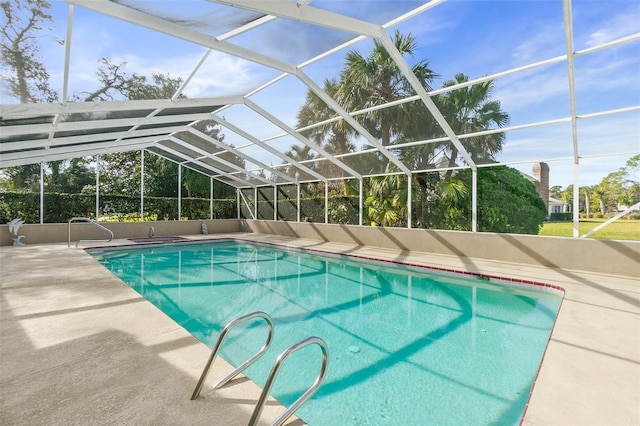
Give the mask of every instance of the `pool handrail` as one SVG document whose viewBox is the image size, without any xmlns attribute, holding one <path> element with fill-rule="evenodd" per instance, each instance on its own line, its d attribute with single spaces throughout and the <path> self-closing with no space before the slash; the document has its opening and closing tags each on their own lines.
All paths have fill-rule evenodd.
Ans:
<svg viewBox="0 0 640 426">
<path fill-rule="evenodd" d="M 322 363 L 320 372 L 315 381 L 304 394 L 303 394 L 272 423 L 272 426 L 280 426 L 305 402 L 318 390 L 326 374 L 328 363 L 328 349 L 324 340 L 316 336 L 311 336 L 291 346 L 281 353 L 275 362 L 269 375 L 266 381 L 251 418 L 249 422 L 249 426 L 256 426 L 276 376 L 283 362 L 293 353 L 302 348 L 312 344 L 316 344 L 321 347 L 322 355 Z"/>
<path fill-rule="evenodd" d="M 70 248 L 71 238 L 71 223 L 81 221 L 90 223 L 99 228 L 103 230 L 109 232 L 110 236 L 108 240 L 105 241 L 109 242 L 112 241 L 114 237 L 114 233 L 109 229 L 101 225 L 96 221 L 86 217 L 72 217 L 68 222 L 68 248 Z M 81 240 L 77 240 L 75 247 L 77 248 Z M 91 240 L 84 240 L 87 241 L 93 241 Z M 98 240 L 101 241 L 103 240 Z"/>
<path fill-rule="evenodd" d="M 239 317 L 226 324 L 219 337 L 209 357 L 191 397 L 191 401 L 198 398 L 211 367 L 228 332 L 236 325 L 242 322 L 250 320 L 254 318 L 260 318 L 264 319 L 268 326 L 268 334 L 267 339 L 264 345 L 258 352 L 213 386 L 213 389 L 218 389 L 235 377 L 264 354 L 267 350 L 271 343 L 273 335 L 273 319 L 267 314 L 261 311 L 258 311 Z"/>
</svg>

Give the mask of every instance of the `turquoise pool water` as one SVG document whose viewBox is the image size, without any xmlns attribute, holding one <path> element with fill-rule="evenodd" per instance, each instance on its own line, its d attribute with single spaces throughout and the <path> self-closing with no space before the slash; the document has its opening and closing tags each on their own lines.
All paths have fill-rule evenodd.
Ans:
<svg viewBox="0 0 640 426">
<path fill-rule="evenodd" d="M 220 242 L 90 251 L 97 260 L 204 343 L 212 347 L 225 324 L 236 317 L 258 310 L 269 313 L 274 321 L 274 340 L 267 354 L 244 373 L 262 387 L 277 356 L 290 345 L 313 334 L 324 339 L 329 347 L 329 369 L 322 388 L 295 413 L 310 425 L 516 425 L 520 422 L 562 299 L 561 293 L 517 285 L 508 285 L 474 277 L 433 272 L 421 268 L 317 254 L 272 246 L 226 241 Z M 282 367 L 271 393 L 285 405 L 289 405 L 313 383 L 320 367 L 321 358 L 318 346 L 311 346 L 294 353 Z M 261 347 L 267 334 L 265 324 L 258 320 L 232 330 L 220 354 L 228 361 L 237 366 Z M 202 392 L 211 392 L 211 380 Z"/>
</svg>

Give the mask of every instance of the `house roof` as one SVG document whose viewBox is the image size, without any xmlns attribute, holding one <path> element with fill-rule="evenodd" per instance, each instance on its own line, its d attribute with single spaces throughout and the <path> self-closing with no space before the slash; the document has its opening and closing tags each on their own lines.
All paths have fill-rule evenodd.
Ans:
<svg viewBox="0 0 640 426">
<path fill-rule="evenodd" d="M 557 199 L 558 198 L 549 197 L 549 205 L 563 205 L 567 204 L 567 203 L 561 200 Z"/>
<path fill-rule="evenodd" d="M 520 151 L 513 149 L 504 164 L 557 160 L 579 163 L 584 151 L 593 156 L 610 155 L 613 151 L 582 140 L 578 135 L 578 120 L 626 117 L 616 129 L 633 133 L 640 105 L 628 105 L 580 113 L 575 92 L 575 60 L 604 51 L 639 45 L 640 30 L 575 51 L 571 3 L 566 1 L 564 11 L 557 8 L 547 16 L 565 25 L 564 46 L 560 45 L 561 54 L 518 64 L 448 88 L 427 91 L 418 84 L 410 64 L 396 49 L 389 33 L 444 7 L 442 0 L 398 2 L 392 14 L 367 14 L 367 8 L 380 7 L 374 0 L 359 2 L 360 7 L 343 8 L 330 0 L 270 1 L 235 0 L 190 1 L 171 11 L 164 10 L 168 3 L 133 0 L 64 0 L 69 6 L 67 34 L 72 34 L 78 9 L 131 24 L 164 38 L 175 39 L 202 50 L 202 58 L 185 78 L 183 86 L 169 99 L 98 102 L 70 102 L 67 88 L 79 77 L 70 66 L 71 56 L 76 53 L 69 39 L 64 53 L 63 102 L 56 104 L 1 104 L 0 109 L 0 168 L 86 156 L 143 149 L 198 171 L 235 187 L 244 187 L 371 176 L 388 173 L 406 174 L 446 167 L 443 157 L 447 151 L 458 151 L 457 167 L 473 168 L 491 166 L 490 162 L 474 161 L 462 141 L 494 133 L 551 128 L 560 124 L 566 127 L 564 155 L 558 157 L 525 144 Z M 541 121 L 522 121 L 508 127 L 477 132 L 455 133 L 431 97 L 445 92 L 495 80 L 504 81 L 505 93 L 516 87 L 508 80 L 526 78 L 550 65 L 560 67 L 570 113 L 551 116 Z M 416 95 L 360 111 L 347 111 L 329 96 L 317 81 L 335 76 L 335 68 L 321 74 L 323 60 L 374 39 L 382 44 L 414 87 Z M 379 135 L 370 134 L 355 117 L 382 108 L 399 108 L 408 103 L 420 104 L 439 124 L 442 134 L 434 139 L 398 141 L 393 147 L 382 145 Z M 237 94 L 224 89 L 207 97 L 181 98 L 191 88 L 211 52 L 253 64 L 252 83 Z M 338 120 L 345 122 L 357 135 L 356 139 L 366 148 L 354 152 L 330 153 L 300 132 Z M 334 115 L 304 129 L 296 129 L 289 113 L 284 115 L 279 107 L 290 104 L 288 111 L 297 111 L 303 103 L 301 95 L 292 96 L 289 91 L 292 84 L 313 92 L 334 111 Z M 429 166 L 410 164 L 403 159 L 409 150 L 445 141 L 445 148 Z M 218 122 L 226 134 L 234 134 L 234 143 L 213 139 L 196 128 L 204 119 Z M 293 144 L 309 146 L 316 156 L 313 160 L 299 161 L 283 153 Z M 638 139 L 617 137 L 615 152 L 624 155 L 638 152 Z M 308 50 L 288 52 L 283 34 L 295 39 L 313 40 Z M 447 10 L 464 12 L 465 2 L 448 2 Z M 262 96 L 279 99 L 283 104 L 271 102 L 267 108 L 258 100 Z M 234 156 L 244 160 L 243 167 L 228 159 Z M 161 61 L 168 66 L 174 58 L 168 56 Z"/>
</svg>

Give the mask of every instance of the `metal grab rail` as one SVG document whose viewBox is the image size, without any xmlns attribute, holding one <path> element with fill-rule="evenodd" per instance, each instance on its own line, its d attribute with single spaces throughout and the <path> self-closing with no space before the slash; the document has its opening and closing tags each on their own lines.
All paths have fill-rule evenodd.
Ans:
<svg viewBox="0 0 640 426">
<path fill-rule="evenodd" d="M 305 402 L 318 390 L 326 374 L 328 362 L 328 349 L 326 344 L 323 339 L 315 336 L 311 336 L 287 348 L 277 359 L 268 377 L 248 425 L 253 426 L 257 425 L 260 416 L 276 375 L 284 361 L 294 352 L 302 348 L 312 344 L 316 344 L 320 346 L 323 357 L 321 371 L 312 386 L 303 394 L 281 415 L 272 423 L 272 426 L 280 426 Z"/>
<path fill-rule="evenodd" d="M 273 321 L 269 315 L 261 311 L 257 311 L 237 318 L 231 321 L 225 326 L 218 339 L 203 370 L 201 376 L 191 397 L 191 401 L 198 398 L 210 369 L 225 338 L 230 329 L 239 323 L 255 318 L 262 318 L 266 321 L 269 330 L 266 342 L 262 348 L 254 355 L 228 375 L 213 386 L 213 389 L 217 389 L 225 384 L 236 376 L 250 365 L 265 353 L 271 343 L 273 335 Z"/>
<path fill-rule="evenodd" d="M 70 248 L 71 238 L 71 223 L 81 221 L 88 222 L 99 228 L 108 232 L 110 236 L 107 242 L 113 241 L 114 236 L 113 232 L 109 229 L 101 225 L 95 221 L 89 218 L 85 217 L 74 217 L 68 220 L 68 248 Z M 77 240 L 75 247 L 77 248 L 80 241 L 83 240 Z"/>
</svg>

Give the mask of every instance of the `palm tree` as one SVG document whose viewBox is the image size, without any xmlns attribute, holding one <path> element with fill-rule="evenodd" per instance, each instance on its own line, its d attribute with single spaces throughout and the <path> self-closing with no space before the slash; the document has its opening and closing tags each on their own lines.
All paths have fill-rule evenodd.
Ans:
<svg viewBox="0 0 640 426">
<path fill-rule="evenodd" d="M 302 131 L 301 134 L 305 136 L 318 145 L 323 147 L 329 154 L 336 155 L 355 151 L 355 145 L 351 142 L 351 138 L 355 133 L 354 129 L 342 120 L 337 120 L 327 124 Z M 306 95 L 305 103 L 297 115 L 297 127 L 301 128 L 321 122 L 335 117 L 336 113 L 316 94 L 313 91 L 309 90 Z M 343 172 L 341 168 L 334 164 L 327 161 L 319 162 L 317 169 L 322 174 L 329 177 L 342 176 Z M 334 80 L 325 80 L 324 87 L 324 91 L 334 98 L 339 84 Z"/>
<path fill-rule="evenodd" d="M 301 128 L 321 122 L 331 118 L 336 115 L 334 111 L 312 90 L 308 90 L 306 94 L 305 102 L 297 115 L 297 128 Z M 331 125 L 324 125 L 300 132 L 304 136 L 319 145 L 322 145 L 332 132 Z M 335 89 L 336 84 L 334 80 L 325 80 L 324 87 L 324 91 L 331 96 Z"/>
<path fill-rule="evenodd" d="M 586 218 L 590 217 L 591 213 L 590 207 L 591 197 L 591 192 L 593 191 L 592 187 L 588 186 L 584 186 L 579 188 L 580 195 L 584 196 L 585 208 Z"/>
<path fill-rule="evenodd" d="M 345 109 L 353 111 L 384 104 L 415 95 L 415 91 L 384 46 L 379 41 L 374 41 L 373 49 L 366 57 L 356 51 L 352 51 L 347 54 L 336 96 L 337 100 Z M 432 129 L 433 120 L 421 103 L 413 102 L 394 107 L 377 110 L 358 116 L 358 121 L 375 137 L 379 138 L 382 145 L 386 146 L 409 139 L 416 140 L 418 133 L 422 137 Z M 406 211 L 397 212 L 400 207 L 399 200 L 406 202 L 406 180 L 399 180 L 396 175 L 382 178 L 374 178 L 371 182 L 371 188 L 367 200 L 371 222 L 383 225 L 397 224 L 402 217 L 406 217 Z M 430 84 L 438 75 L 430 69 L 427 61 L 421 59 L 411 69 L 426 90 L 431 90 Z M 410 34 L 404 36 L 397 30 L 394 36 L 394 45 L 402 55 L 413 56 L 417 48 L 415 38 Z M 403 160 L 424 165 L 426 160 L 433 157 L 423 149 L 411 149 L 405 152 Z M 386 157 L 378 156 L 379 160 L 389 166 Z M 378 201 L 376 197 L 386 197 Z M 402 190 L 405 194 L 397 194 Z M 427 147 L 427 152 L 433 147 Z M 406 204 L 402 209 L 406 210 Z"/>
<path fill-rule="evenodd" d="M 316 158 L 316 156 L 312 150 L 308 145 L 298 145 L 297 144 L 290 146 L 292 147 L 283 154 L 289 157 L 293 160 L 299 163 L 308 160 L 312 160 Z M 297 167 L 290 165 L 285 168 L 285 173 L 291 176 L 298 178 L 300 177 L 300 172 Z M 305 164 L 305 166 L 311 169 L 315 169 L 315 164 Z"/>
<path fill-rule="evenodd" d="M 374 41 L 373 49 L 366 57 L 356 51 L 349 52 L 338 82 L 325 81 L 325 91 L 350 112 L 385 104 L 412 96 L 416 92 L 381 42 Z M 490 99 L 493 89 L 493 81 L 451 91 L 446 94 L 434 99 L 456 134 L 466 134 L 504 126 L 508 123 L 509 117 L 500 107 L 500 102 Z M 409 102 L 393 107 L 378 109 L 356 116 L 360 123 L 385 146 L 392 148 L 395 143 L 433 138 L 442 134 L 433 117 L 421 102 Z M 399 180 L 395 177 L 372 178 L 367 201 L 372 222 L 379 224 L 397 223 L 407 212 L 398 211 L 400 199 L 406 201 L 406 179 Z M 428 176 L 424 174 L 417 175 L 415 181 L 419 189 L 415 194 L 420 197 L 420 218 L 428 210 L 427 199 L 438 190 L 437 198 L 452 203 L 464 199 L 468 190 L 461 187 L 461 181 L 452 179 L 453 170 L 449 170 L 445 176 L 447 184 L 438 186 L 439 175 Z M 449 168 L 453 167 L 458 156 L 458 150 L 450 144 L 432 143 L 403 149 L 397 154 L 405 164 L 413 170 L 424 171 L 435 167 L 434 163 L 443 151 L 447 154 Z M 341 121 L 309 130 L 308 136 L 317 143 L 324 143 L 326 151 L 339 154 L 353 149 L 351 128 Z M 463 139 L 463 145 L 475 161 L 492 161 L 494 155 L 500 151 L 504 142 L 504 133 Z M 298 115 L 298 127 L 322 121 L 335 115 L 314 93 L 308 93 L 305 104 Z M 437 76 L 429 67 L 428 61 L 420 60 L 411 69 L 425 90 L 431 90 L 430 84 Z M 396 31 L 393 44 L 403 56 L 412 56 L 417 49 L 415 39 L 411 34 L 404 36 Z M 469 81 L 465 74 L 457 74 L 454 80 L 448 81 L 444 86 L 451 86 Z M 390 170 L 386 157 L 380 155 L 374 169 L 380 170 L 380 161 Z M 357 169 L 364 170 L 366 166 L 362 163 Z M 387 197 L 382 202 L 374 197 Z M 397 212 L 394 218 L 391 209 Z"/>
<path fill-rule="evenodd" d="M 314 159 L 316 156 L 308 145 L 292 145 L 290 149 L 284 153 L 288 156 L 297 162 Z M 313 168 L 313 166 L 309 166 L 307 167 Z"/>
<path fill-rule="evenodd" d="M 408 194 L 405 175 L 393 174 L 369 179 L 369 193 L 366 199 L 368 218 L 372 226 L 402 226 L 406 223 L 407 217 L 407 200 Z"/>
<path fill-rule="evenodd" d="M 607 191 L 605 186 L 601 182 L 600 184 L 593 186 L 592 195 L 593 193 L 598 201 L 601 214 L 604 215 L 606 212 L 606 205 L 605 198 L 607 195 Z"/>
<path fill-rule="evenodd" d="M 351 152 L 355 151 L 355 145 L 349 140 L 356 132 L 342 120 L 338 120 L 331 123 L 300 132 L 305 136 L 318 145 L 323 146 L 327 152 L 334 154 L 339 154 Z M 335 117 L 336 113 L 314 92 L 309 90 L 306 95 L 305 103 L 297 115 L 297 127 L 300 128 L 315 124 Z M 323 89 L 330 97 L 335 97 L 338 89 L 338 83 L 334 80 L 325 80 Z"/>
<path fill-rule="evenodd" d="M 483 131 L 495 127 L 503 127 L 509 123 L 509 115 L 501 109 L 500 101 L 489 99 L 495 87 L 492 80 L 453 90 L 437 98 L 437 103 L 441 111 L 454 132 L 459 135 Z M 474 161 L 483 162 L 493 161 L 494 155 L 501 151 L 505 138 L 504 132 L 493 134 L 461 139 L 461 143 Z M 458 72 L 453 79 L 444 83 L 443 87 L 447 87 L 468 82 L 468 76 Z M 451 143 L 448 149 L 449 168 L 454 168 L 458 155 L 458 149 Z M 453 169 L 449 169 L 444 179 L 449 179 L 453 173 Z"/>
<path fill-rule="evenodd" d="M 353 111 L 383 104 L 414 95 L 415 91 L 381 42 L 375 41 L 373 49 L 367 57 L 362 56 L 358 51 L 352 51 L 347 54 L 345 67 L 341 73 L 341 79 L 336 93 L 337 99 L 345 109 Z M 405 130 L 415 123 L 414 118 L 411 113 L 412 106 L 405 104 L 399 106 L 372 111 L 359 117 L 360 121 L 373 136 L 378 137 L 383 145 L 389 145 L 393 142 L 393 138 L 404 134 Z M 413 72 L 425 89 L 430 90 L 429 83 L 437 76 L 428 66 L 428 62 L 422 60 L 412 67 Z M 412 56 L 416 49 L 415 39 L 412 35 L 402 36 L 400 32 L 396 31 L 394 39 L 395 46 L 402 55 Z"/>
</svg>

